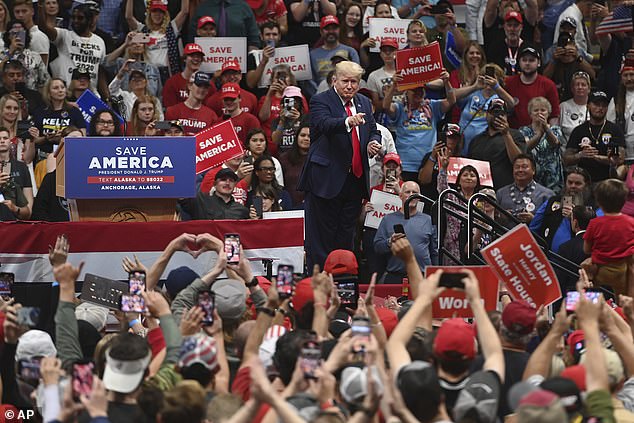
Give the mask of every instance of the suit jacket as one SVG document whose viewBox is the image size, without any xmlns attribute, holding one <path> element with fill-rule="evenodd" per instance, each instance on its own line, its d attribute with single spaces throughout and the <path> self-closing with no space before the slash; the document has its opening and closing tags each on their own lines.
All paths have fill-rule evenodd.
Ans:
<svg viewBox="0 0 634 423">
<path fill-rule="evenodd" d="M 582 232 L 571 239 L 561 244 L 558 253 L 561 256 L 579 265 L 590 255 L 585 254 L 583 249 L 584 241 Z M 572 277 L 567 274 L 560 272 L 558 276 L 559 281 L 562 286 L 562 292 L 566 289 L 574 289 L 578 277 Z"/>
<path fill-rule="evenodd" d="M 340 98 L 333 88 L 327 91 L 313 96 L 310 102 L 310 115 L 311 143 L 308 155 L 298 183 L 298 190 L 309 192 L 326 199 L 331 199 L 337 196 L 341 191 L 350 169 L 352 161 L 352 134 L 346 130 L 345 120 L 348 116 Z M 357 94 L 352 101 L 356 108 L 356 113 L 365 113 L 365 124 L 359 126 L 360 151 L 362 156 L 364 187 L 363 198 L 369 198 L 369 166 L 367 152 L 367 147 L 370 141 L 374 140 L 380 143 L 382 138 L 373 116 L 371 104 L 367 97 Z"/>
</svg>

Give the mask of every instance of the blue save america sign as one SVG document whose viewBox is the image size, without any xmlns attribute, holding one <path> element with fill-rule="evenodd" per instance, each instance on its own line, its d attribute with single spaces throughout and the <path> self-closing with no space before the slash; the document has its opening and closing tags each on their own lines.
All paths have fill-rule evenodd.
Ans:
<svg viewBox="0 0 634 423">
<path fill-rule="evenodd" d="M 66 197 L 70 199 L 161 198 L 186 198 L 195 196 L 195 137 L 86 137 L 86 138 L 65 138 L 65 177 Z"/>
</svg>

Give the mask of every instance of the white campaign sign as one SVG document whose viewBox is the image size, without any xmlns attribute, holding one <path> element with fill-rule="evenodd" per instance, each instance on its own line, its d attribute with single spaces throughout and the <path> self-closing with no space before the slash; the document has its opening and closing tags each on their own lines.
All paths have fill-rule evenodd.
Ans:
<svg viewBox="0 0 634 423">
<path fill-rule="evenodd" d="M 401 19 L 379 18 L 371 18 L 369 21 L 369 38 L 372 38 L 376 40 L 376 47 L 370 49 L 371 52 L 379 52 L 381 39 L 386 38 L 397 38 L 399 45 L 399 50 L 404 49 L 407 44 L 407 28 L 412 19 Z"/>
<path fill-rule="evenodd" d="M 403 201 L 396 195 L 375 189 L 372 193 L 370 201 L 374 207 L 373 211 L 367 213 L 365 219 L 364 226 L 377 229 L 383 217 L 387 214 L 400 210 Z"/>
<path fill-rule="evenodd" d="M 220 69 L 225 61 L 232 59 L 237 59 L 240 64 L 242 73 L 246 73 L 247 69 L 247 37 L 196 37 L 194 42 L 201 46 L 205 55 L 200 70 L 204 72 L 214 72 Z"/>
<path fill-rule="evenodd" d="M 289 66 L 296 80 L 312 80 L 312 71 L 310 62 L 309 49 L 307 44 L 276 48 L 274 57 L 270 59 L 265 68 L 259 83 L 259 88 L 267 88 L 271 83 L 272 70 L 276 65 L 284 64 Z M 258 50 L 255 54 L 257 54 L 257 64 L 261 61 L 262 50 Z"/>
</svg>

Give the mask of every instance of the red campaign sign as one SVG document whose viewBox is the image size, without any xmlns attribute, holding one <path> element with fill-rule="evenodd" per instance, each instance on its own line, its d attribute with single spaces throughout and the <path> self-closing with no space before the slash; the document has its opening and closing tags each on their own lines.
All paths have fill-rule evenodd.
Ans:
<svg viewBox="0 0 634 423">
<path fill-rule="evenodd" d="M 490 167 L 490 163 L 487 161 L 483 161 L 458 157 L 450 157 L 447 172 L 447 177 L 448 183 L 456 183 L 457 177 L 463 166 L 470 165 L 475 167 L 478 172 L 480 179 L 480 185 L 490 187 L 494 187 Z"/>
<path fill-rule="evenodd" d="M 443 70 L 442 57 L 438 42 L 434 42 L 426 46 L 402 50 L 396 52 L 396 70 L 402 73 L 402 81 L 397 85 L 400 91 L 411 89 L 422 86 L 426 83 L 439 78 Z"/>
<path fill-rule="evenodd" d="M 473 271 L 479 282 L 480 293 L 486 311 L 492 311 L 496 309 L 498 300 L 498 291 L 499 283 L 497 275 L 493 272 L 489 266 L 427 266 L 425 269 L 426 278 L 440 269 L 446 272 L 457 272 L 461 269 L 468 269 Z M 445 289 L 432 304 L 432 312 L 433 318 L 450 318 L 454 317 L 467 318 L 474 317 L 470 306 L 464 291 L 453 289 Z"/>
<path fill-rule="evenodd" d="M 522 224 L 517 226 L 502 237 L 485 247 L 481 252 L 485 260 L 493 269 L 504 283 L 514 299 L 522 299 L 537 308 L 541 305 L 547 306 L 562 297 L 561 290 L 554 270 L 526 225 Z"/>
<path fill-rule="evenodd" d="M 231 121 L 228 120 L 199 132 L 196 136 L 196 174 L 199 174 L 207 170 L 220 165 L 230 160 L 243 154 L 244 150 Z"/>
</svg>

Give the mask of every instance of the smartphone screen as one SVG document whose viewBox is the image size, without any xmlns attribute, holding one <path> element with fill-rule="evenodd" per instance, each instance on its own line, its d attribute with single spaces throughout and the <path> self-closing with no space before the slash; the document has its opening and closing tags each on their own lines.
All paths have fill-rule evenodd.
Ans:
<svg viewBox="0 0 634 423">
<path fill-rule="evenodd" d="M 579 300 L 579 292 L 575 291 L 569 291 L 566 295 L 566 310 L 573 313 L 576 309 L 577 304 Z M 594 303 L 598 303 L 601 293 L 598 291 L 586 291 L 585 296 L 588 300 Z"/>
<path fill-rule="evenodd" d="M 120 307 L 121 311 L 125 312 L 144 313 L 147 311 L 143 297 L 140 295 L 129 295 L 123 294 L 120 298 Z"/>
<path fill-rule="evenodd" d="M 17 312 L 17 321 L 18 325 L 22 326 L 26 326 L 31 328 L 36 327 L 39 321 L 40 311 L 40 307 L 21 307 Z"/>
<path fill-rule="evenodd" d="M 402 224 L 395 224 L 393 227 L 394 233 L 400 233 L 405 234 L 404 228 Z"/>
<path fill-rule="evenodd" d="M 94 366 L 92 362 L 86 362 L 84 363 L 74 363 L 72 373 L 72 392 L 74 401 L 78 402 L 81 395 L 90 396 L 92 391 L 93 377 L 93 370 Z"/>
<path fill-rule="evenodd" d="M 449 288 L 453 288 L 464 289 L 465 287 L 464 282 L 461 280 L 467 276 L 467 274 L 463 272 L 458 272 L 454 273 L 448 272 L 443 272 L 440 278 L 438 286 Z"/>
<path fill-rule="evenodd" d="M 291 265 L 278 265 L 278 273 L 276 281 L 276 286 L 278 293 L 280 299 L 290 298 L 292 294 L 292 291 L 294 283 L 293 272 L 294 274 L 294 267 Z"/>
<path fill-rule="evenodd" d="M 204 314 L 202 322 L 204 326 L 209 326 L 213 324 L 213 315 L 215 304 L 215 299 L 212 292 L 208 291 L 204 291 L 199 293 L 198 300 L 198 306 L 200 307 Z"/>
<path fill-rule="evenodd" d="M 366 351 L 366 347 L 369 342 L 371 332 L 371 328 L 369 319 L 361 317 L 357 317 L 352 320 L 351 329 L 351 334 L 354 339 L 352 349 L 354 353 L 361 353 Z"/>
<path fill-rule="evenodd" d="M 319 343 L 311 340 L 304 343 L 304 344 L 300 352 L 300 367 L 306 379 L 316 379 L 316 371 L 320 364 L 321 358 L 321 349 Z"/>
<path fill-rule="evenodd" d="M 15 280 L 15 276 L 14 273 L 4 272 L 0 272 L 0 295 L 11 295 L 11 287 Z"/>
<path fill-rule="evenodd" d="M 285 109 L 288 111 L 289 111 L 295 107 L 295 99 L 291 97 L 285 97 L 283 100 L 283 104 Z"/>
<path fill-rule="evenodd" d="M 18 373 L 21 379 L 25 381 L 38 381 L 41 375 L 40 372 L 40 366 L 41 358 L 34 358 L 32 359 L 20 359 L 18 362 Z"/>
<path fill-rule="evenodd" d="M 386 169 L 386 180 L 395 180 L 397 179 L 396 174 L 396 169 Z"/>
<path fill-rule="evenodd" d="M 146 276 L 145 272 L 139 271 L 134 271 L 129 273 L 129 290 L 131 295 L 141 295 L 142 292 L 145 291 L 145 282 Z"/>
<path fill-rule="evenodd" d="M 341 302 L 341 307 L 345 307 L 353 309 L 357 309 L 359 294 L 358 281 L 346 279 L 347 280 L 336 280 L 335 283 L 337 287 L 337 292 Z"/>
<path fill-rule="evenodd" d="M 231 264 L 236 264 L 240 262 L 240 238 L 239 234 L 224 234 L 224 241 L 225 251 L 227 258 L 227 262 Z"/>
<path fill-rule="evenodd" d="M 157 121 L 154 126 L 156 130 L 169 130 L 171 127 L 172 126 L 171 121 Z"/>
</svg>

